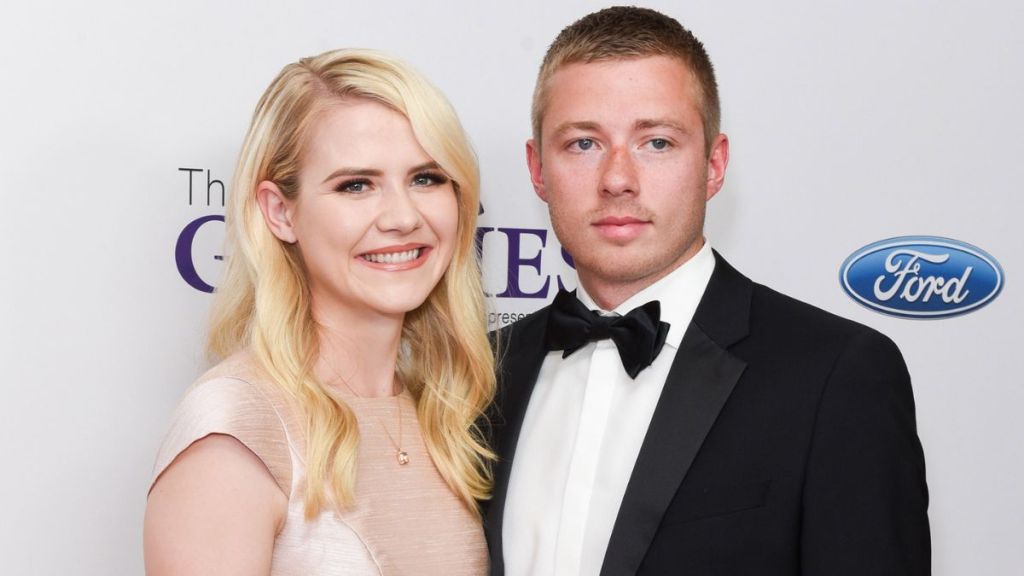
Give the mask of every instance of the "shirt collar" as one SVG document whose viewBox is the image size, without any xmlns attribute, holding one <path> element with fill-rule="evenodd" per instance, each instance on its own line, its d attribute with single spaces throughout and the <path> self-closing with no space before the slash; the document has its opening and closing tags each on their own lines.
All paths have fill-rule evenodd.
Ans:
<svg viewBox="0 0 1024 576">
<path fill-rule="evenodd" d="M 670 329 L 665 342 L 677 349 L 703 295 L 715 266 L 715 260 L 709 243 L 705 241 L 703 246 L 695 255 L 664 277 L 630 297 L 611 312 L 623 315 L 649 301 L 656 300 L 660 302 L 661 320 L 670 324 Z M 580 284 L 577 290 L 577 297 L 588 308 L 607 315 Z"/>
</svg>

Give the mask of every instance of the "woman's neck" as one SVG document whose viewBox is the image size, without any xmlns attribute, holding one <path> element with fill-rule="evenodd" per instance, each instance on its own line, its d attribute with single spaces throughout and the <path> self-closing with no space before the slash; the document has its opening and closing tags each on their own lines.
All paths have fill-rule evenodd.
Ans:
<svg viewBox="0 0 1024 576">
<path fill-rule="evenodd" d="M 371 397 L 392 396 L 401 391 L 394 379 L 396 363 L 402 334 L 403 317 L 379 316 L 353 318 L 349 316 L 339 318 L 317 315 L 320 354 L 315 369 L 318 378 L 327 385 L 340 391 L 348 391 L 359 397 Z"/>
</svg>

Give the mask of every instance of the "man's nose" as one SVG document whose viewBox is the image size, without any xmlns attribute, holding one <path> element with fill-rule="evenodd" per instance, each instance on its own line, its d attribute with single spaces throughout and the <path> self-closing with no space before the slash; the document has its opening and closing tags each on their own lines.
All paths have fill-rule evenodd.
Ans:
<svg viewBox="0 0 1024 576">
<path fill-rule="evenodd" d="M 638 192 L 638 186 L 635 159 L 629 150 L 622 146 L 616 146 L 611 148 L 605 157 L 602 165 L 601 184 L 601 193 L 613 196 L 618 196 L 624 194 L 634 194 Z"/>
</svg>

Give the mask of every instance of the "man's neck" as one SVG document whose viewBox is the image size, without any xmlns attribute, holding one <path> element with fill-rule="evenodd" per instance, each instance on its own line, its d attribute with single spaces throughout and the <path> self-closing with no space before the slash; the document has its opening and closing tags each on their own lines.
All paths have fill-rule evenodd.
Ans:
<svg viewBox="0 0 1024 576">
<path fill-rule="evenodd" d="M 602 310 L 611 311 L 640 292 L 661 280 L 691 260 L 706 245 L 706 240 L 696 249 L 680 258 L 672 265 L 654 274 L 632 281 L 621 281 L 607 280 L 582 269 L 577 268 L 577 275 L 580 284 L 590 297 Z"/>
<path fill-rule="evenodd" d="M 624 284 L 620 283 L 607 283 L 595 278 L 587 278 L 583 272 L 578 273 L 580 283 L 587 293 L 602 310 L 611 311 L 633 296 L 654 283 L 657 279 L 639 283 Z"/>
</svg>

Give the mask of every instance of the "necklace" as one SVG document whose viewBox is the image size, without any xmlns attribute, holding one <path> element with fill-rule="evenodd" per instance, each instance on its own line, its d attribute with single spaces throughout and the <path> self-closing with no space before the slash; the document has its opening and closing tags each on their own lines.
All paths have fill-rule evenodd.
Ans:
<svg viewBox="0 0 1024 576">
<path fill-rule="evenodd" d="M 394 395 L 397 414 L 398 426 L 398 441 L 396 442 L 383 419 L 377 416 L 382 428 L 395 449 L 395 453 L 398 464 L 403 466 L 408 464 L 410 460 L 408 453 L 402 447 L 403 434 L 402 417 L 402 407 L 399 393 Z M 356 392 L 347 382 L 346 380 L 338 375 L 336 370 L 331 366 L 332 371 L 334 371 L 336 376 L 343 386 L 357 398 L 364 399 L 365 397 Z"/>
<path fill-rule="evenodd" d="M 396 401 L 396 407 L 398 414 L 398 440 L 396 443 L 383 420 L 379 418 L 381 425 L 396 451 L 396 458 L 399 464 L 405 466 L 410 460 L 407 452 L 402 449 L 402 409 L 399 395 L 395 395 Z"/>
<path fill-rule="evenodd" d="M 394 395 L 397 414 L 398 426 L 398 439 L 397 443 L 383 420 L 378 414 L 377 418 L 381 426 L 395 450 L 395 456 L 397 461 L 400 466 L 406 466 L 410 461 L 408 452 L 403 449 L 402 407 L 400 398 L 401 394 L 399 393 Z M 336 379 L 341 382 L 343 386 L 357 398 L 364 399 L 364 397 L 354 390 L 348 383 L 346 378 L 342 377 L 337 368 L 329 358 L 321 356 L 327 366 L 333 373 Z M 325 333 L 325 338 L 330 339 L 330 333 Z"/>
</svg>

